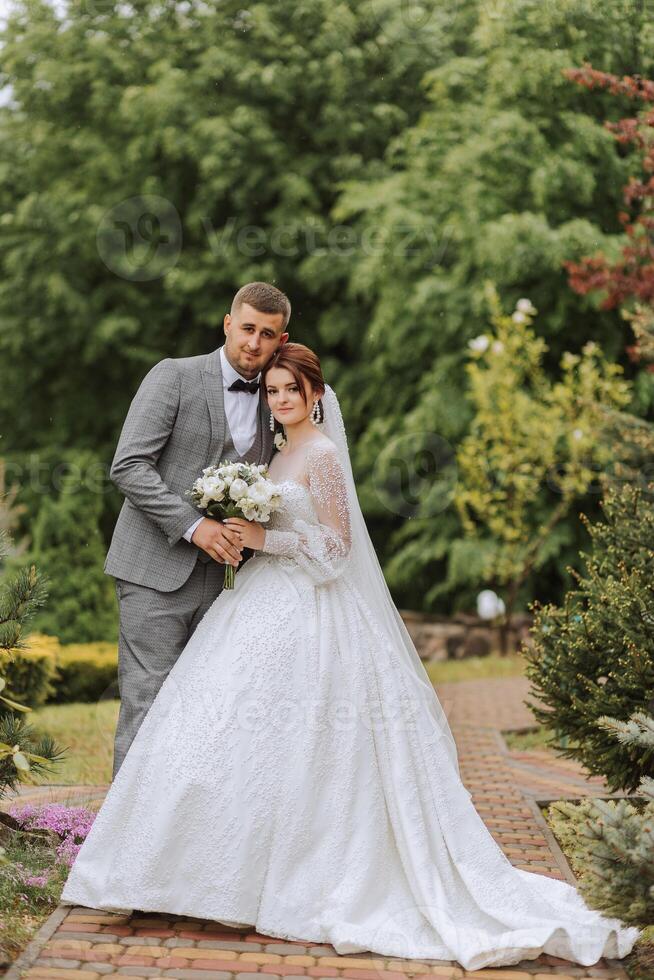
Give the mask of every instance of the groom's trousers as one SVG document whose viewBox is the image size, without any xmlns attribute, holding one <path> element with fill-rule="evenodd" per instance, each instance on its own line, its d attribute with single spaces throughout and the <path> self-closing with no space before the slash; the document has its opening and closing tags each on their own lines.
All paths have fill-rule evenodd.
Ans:
<svg viewBox="0 0 654 980">
<path fill-rule="evenodd" d="M 210 559 L 206 561 L 198 560 L 186 582 L 177 590 L 164 592 L 116 578 L 116 585 L 120 614 L 118 679 L 120 709 L 114 743 L 113 778 L 116 774 L 140 726 L 165 679 L 205 613 L 221 591 L 225 565 Z"/>
</svg>

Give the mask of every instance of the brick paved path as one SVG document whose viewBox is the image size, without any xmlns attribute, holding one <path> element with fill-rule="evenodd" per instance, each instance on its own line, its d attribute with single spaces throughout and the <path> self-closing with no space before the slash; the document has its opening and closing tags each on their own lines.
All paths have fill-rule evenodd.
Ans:
<svg viewBox="0 0 654 980">
<path fill-rule="evenodd" d="M 99 980 L 103 976 L 172 977 L 185 980 L 272 980 L 292 975 L 357 980 L 402 980 L 414 974 L 423 980 L 470 977 L 486 980 L 536 980 L 596 977 L 625 979 L 620 963 L 602 960 L 592 968 L 577 967 L 567 961 L 545 956 L 510 967 L 466 973 L 455 964 L 390 958 L 368 953 L 338 956 L 332 946 L 278 940 L 249 931 L 238 931 L 213 922 L 172 915 L 134 912 L 131 916 L 108 914 L 88 909 L 59 906 L 8 974 L 6 980 Z M 545 752 L 508 752 L 499 732 L 530 727 L 534 720 L 522 702 L 528 687 L 522 678 L 448 683 L 437 688 L 458 744 L 462 778 L 493 835 L 514 865 L 572 881 L 571 873 L 543 819 L 536 800 L 606 794 L 601 780 L 586 778 L 581 768 L 565 760 L 554 760 Z M 30 802 L 47 799 L 99 807 L 107 787 L 49 787 L 28 789 L 20 795 Z"/>
</svg>

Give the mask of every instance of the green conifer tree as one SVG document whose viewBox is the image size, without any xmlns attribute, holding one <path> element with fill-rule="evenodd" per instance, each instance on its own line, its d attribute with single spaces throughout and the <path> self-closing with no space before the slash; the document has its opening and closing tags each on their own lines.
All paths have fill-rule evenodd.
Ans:
<svg viewBox="0 0 654 980">
<path fill-rule="evenodd" d="M 532 706 L 537 719 L 557 736 L 568 741 L 562 753 L 579 759 L 591 773 L 604 775 L 612 789 L 634 790 L 643 776 L 654 776 L 654 752 L 640 742 L 616 739 L 599 720 L 607 716 L 626 722 L 636 711 L 654 711 L 654 492 L 654 483 L 627 482 L 610 486 L 602 503 L 605 520 L 593 525 L 582 515 L 591 537 L 592 554 L 581 553 L 587 568 L 584 576 L 569 568 L 578 586 L 567 594 L 562 607 L 534 603 L 533 646 L 525 651 L 532 691 L 541 704 Z"/>
<path fill-rule="evenodd" d="M 37 617 L 35 625 L 40 631 L 55 635 L 63 642 L 87 642 L 116 639 L 116 603 L 110 579 L 103 572 L 105 547 L 99 528 L 103 505 L 102 489 L 105 483 L 98 479 L 98 460 L 92 453 L 83 453 L 71 464 L 63 477 L 59 496 L 43 501 L 34 526 L 33 547 L 29 557 L 49 579 L 49 600 L 47 608 Z"/>
</svg>

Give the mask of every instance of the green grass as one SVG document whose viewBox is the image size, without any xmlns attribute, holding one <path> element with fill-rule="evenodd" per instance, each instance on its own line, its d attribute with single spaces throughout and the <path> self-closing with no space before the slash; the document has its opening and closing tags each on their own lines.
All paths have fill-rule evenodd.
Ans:
<svg viewBox="0 0 654 980">
<path fill-rule="evenodd" d="M 67 755 L 61 764 L 54 767 L 52 773 L 39 779 L 40 783 L 95 785 L 110 783 L 112 778 L 114 736 L 120 703 L 118 699 L 110 699 L 92 703 L 75 703 L 59 705 L 46 705 L 33 711 L 28 718 L 36 729 L 49 734 L 61 745 L 68 749 Z"/>
<path fill-rule="evenodd" d="M 551 740 L 553 736 L 551 731 L 543 726 L 539 726 L 531 730 L 523 732 L 503 732 L 502 734 L 509 749 L 521 751 L 552 749 Z"/>
<path fill-rule="evenodd" d="M 498 654 L 490 654 L 484 657 L 472 657 L 459 660 L 450 660 L 425 664 L 426 670 L 433 684 L 454 681 L 489 678 L 498 678 L 523 675 L 525 663 L 523 656 L 517 655 L 508 655 L 503 657 Z"/>
<path fill-rule="evenodd" d="M 16 958 L 58 903 L 62 888 L 68 874 L 68 866 L 55 863 L 55 846 L 47 842 L 19 840 L 5 844 L 6 855 L 10 863 L 2 866 L 0 873 L 0 970 Z M 49 871 L 50 879 L 45 885 L 26 885 L 22 879 L 31 875 L 39 875 Z"/>
</svg>

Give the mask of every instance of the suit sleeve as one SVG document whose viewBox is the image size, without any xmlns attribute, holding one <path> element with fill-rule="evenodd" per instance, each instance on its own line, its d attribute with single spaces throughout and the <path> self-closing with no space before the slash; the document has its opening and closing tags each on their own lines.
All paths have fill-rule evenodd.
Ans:
<svg viewBox="0 0 654 980">
<path fill-rule="evenodd" d="M 110 478 L 128 500 L 162 530 L 171 546 L 175 544 L 198 518 L 198 512 L 191 503 L 170 489 L 162 479 L 157 468 L 158 460 L 170 436 L 177 416 L 180 394 L 180 377 L 174 361 L 168 358 L 155 365 L 144 378 L 130 406 L 121 433 L 110 471 Z"/>
</svg>

